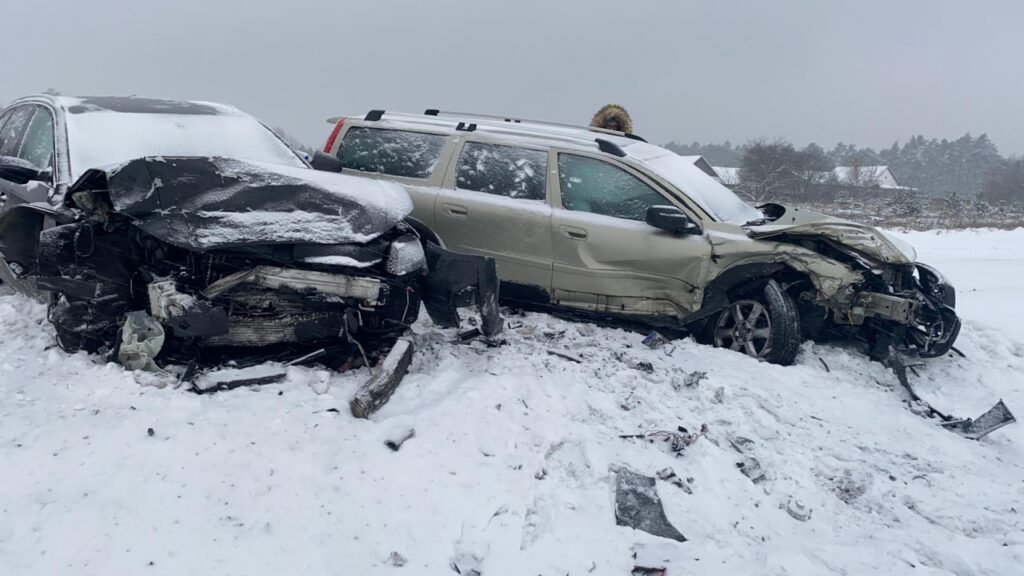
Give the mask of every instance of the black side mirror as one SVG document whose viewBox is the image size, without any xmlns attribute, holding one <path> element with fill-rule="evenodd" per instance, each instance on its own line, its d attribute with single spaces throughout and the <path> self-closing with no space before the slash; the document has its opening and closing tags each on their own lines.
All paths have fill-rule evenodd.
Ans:
<svg viewBox="0 0 1024 576">
<path fill-rule="evenodd" d="M 4 156 L 0 156 L 0 178 L 21 185 L 26 184 L 31 181 L 38 180 L 47 180 L 50 176 L 49 170 L 39 170 L 29 162 L 19 158 Z"/>
<path fill-rule="evenodd" d="M 685 234 L 696 235 L 702 234 L 703 231 L 700 225 L 690 219 L 687 215 L 677 208 L 673 206 L 652 206 L 647 209 L 645 221 L 650 226 L 679 235 Z"/>
<path fill-rule="evenodd" d="M 325 153 L 321 151 L 316 151 L 310 163 L 315 170 L 338 173 L 342 172 L 343 166 L 340 160 L 334 156 Z"/>
</svg>

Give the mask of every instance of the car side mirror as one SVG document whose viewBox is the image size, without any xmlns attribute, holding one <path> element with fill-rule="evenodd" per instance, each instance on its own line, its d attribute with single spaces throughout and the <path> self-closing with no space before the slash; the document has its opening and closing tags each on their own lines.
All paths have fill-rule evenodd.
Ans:
<svg viewBox="0 0 1024 576">
<path fill-rule="evenodd" d="M 31 181 L 42 180 L 40 181 L 50 180 L 50 170 L 40 170 L 29 162 L 19 158 L 4 156 L 0 156 L 0 178 L 20 185 L 24 185 Z"/>
<path fill-rule="evenodd" d="M 334 156 L 325 153 L 321 151 L 316 151 L 310 163 L 315 170 L 338 173 L 342 172 L 343 166 L 340 160 Z"/>
<path fill-rule="evenodd" d="M 679 235 L 685 234 L 694 235 L 698 235 L 704 233 L 699 224 L 691 220 L 688 216 L 675 206 L 652 206 L 647 209 L 645 221 L 650 226 Z"/>
</svg>

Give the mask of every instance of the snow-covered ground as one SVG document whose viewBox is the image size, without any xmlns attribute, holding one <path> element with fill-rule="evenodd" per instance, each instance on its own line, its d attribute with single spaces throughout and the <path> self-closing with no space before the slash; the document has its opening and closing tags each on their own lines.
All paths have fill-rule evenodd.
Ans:
<svg viewBox="0 0 1024 576">
<path fill-rule="evenodd" d="M 669 574 L 1017 574 L 1024 563 L 1024 426 L 1009 426 L 978 442 L 963 439 L 910 412 L 892 374 L 845 347 L 805 344 L 795 367 L 783 368 L 684 341 L 650 351 L 634 333 L 557 320 L 538 314 L 509 318 L 523 327 L 507 331 L 508 346 L 452 345 L 453 333 L 418 324 L 413 369 L 389 404 L 371 422 L 352 419 L 347 402 L 367 372 L 339 374 L 293 367 L 284 383 L 201 396 L 180 389 L 143 387 L 118 366 L 57 350 L 42 307 L 20 297 L 2 296 L 0 311 L 0 574 L 240 574 L 451 574 L 476 568 L 484 574 L 628 574 L 636 563 L 666 565 Z M 923 396 L 957 415 L 977 416 L 999 398 L 1024 412 L 1024 231 L 902 234 L 957 284 L 965 325 L 958 345 L 968 358 L 950 356 L 930 362 L 915 380 Z M 681 544 L 615 525 L 613 510 L 614 464 L 649 475 L 668 466 L 692 482 L 692 495 L 665 481 L 657 484 L 668 518 L 690 541 Z M 618 435 L 706 424 L 709 431 L 678 458 L 644 441 L 619 439 Z M 754 441 L 748 450 L 767 469 L 767 480 L 755 485 L 736 468 L 741 457 L 728 440 L 740 436 Z M 411 426 L 417 433 L 396 453 L 383 440 Z M 809 520 L 798 521 L 783 509 L 792 499 L 812 510 Z M 694 388 L 679 386 L 686 374 L 700 370 L 709 376 Z M 579 364 L 545 352 L 552 348 L 581 357 Z M 408 560 L 401 568 L 388 559 L 393 551 Z M 641 360 L 655 367 L 649 374 L 634 368 Z"/>
</svg>

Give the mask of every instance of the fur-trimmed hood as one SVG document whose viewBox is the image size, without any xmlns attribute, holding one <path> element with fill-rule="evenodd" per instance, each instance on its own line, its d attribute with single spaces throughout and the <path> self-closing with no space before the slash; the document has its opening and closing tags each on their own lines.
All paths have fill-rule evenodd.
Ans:
<svg viewBox="0 0 1024 576">
<path fill-rule="evenodd" d="M 616 119 L 621 127 L 621 131 L 628 134 L 633 132 L 633 128 L 631 119 L 625 108 L 617 104 L 607 104 L 600 109 L 592 118 L 590 125 L 594 127 L 605 128 L 605 123 L 612 119 Z"/>
</svg>

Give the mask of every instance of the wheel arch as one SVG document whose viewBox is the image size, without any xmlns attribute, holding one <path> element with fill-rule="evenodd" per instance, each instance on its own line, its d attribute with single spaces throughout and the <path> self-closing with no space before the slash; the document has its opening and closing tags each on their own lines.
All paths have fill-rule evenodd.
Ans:
<svg viewBox="0 0 1024 576">
<path fill-rule="evenodd" d="M 794 300 L 798 299 L 800 286 L 806 285 L 818 289 L 809 274 L 783 262 L 760 261 L 740 263 L 725 269 L 708 282 L 703 292 L 701 309 L 689 319 L 688 323 L 708 318 L 727 306 L 732 298 L 755 289 L 760 289 L 770 279 L 776 280 L 780 285 Z"/>
<path fill-rule="evenodd" d="M 442 248 L 446 248 L 445 244 L 437 234 L 428 226 L 423 222 L 411 216 L 405 217 L 405 223 L 414 229 L 421 239 L 434 243 Z"/>
</svg>

